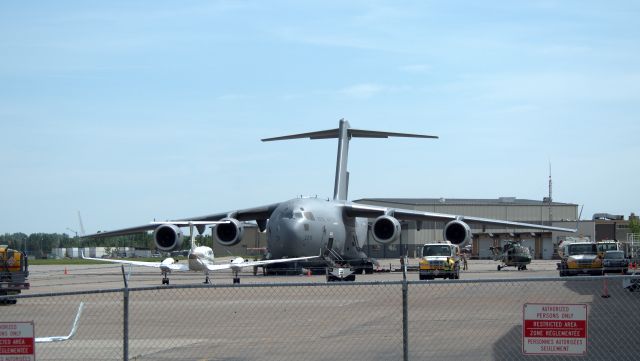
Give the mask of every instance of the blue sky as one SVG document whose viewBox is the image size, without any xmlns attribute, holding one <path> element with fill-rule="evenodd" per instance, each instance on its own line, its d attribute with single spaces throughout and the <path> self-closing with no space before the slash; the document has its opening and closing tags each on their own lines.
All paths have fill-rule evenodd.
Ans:
<svg viewBox="0 0 640 361">
<path fill-rule="evenodd" d="M 351 142 L 349 168 L 351 172 L 350 199 L 369 197 L 490 198 L 505 196 L 540 200 L 547 195 L 548 167 L 552 163 L 554 200 L 584 205 L 583 219 L 598 211 L 626 215 L 640 210 L 638 153 L 640 128 L 640 5 L 633 1 L 499 1 L 317 1 L 136 1 L 2 1 L 0 7 L 0 232 L 66 232 L 78 228 L 77 211 L 81 212 L 87 232 L 137 225 L 156 219 L 181 218 L 272 203 L 303 195 L 332 196 L 336 140 L 261 143 L 261 138 L 337 127 L 339 118 L 346 118 L 354 128 L 440 135 L 438 140 L 389 139 L 356 139 Z"/>
</svg>

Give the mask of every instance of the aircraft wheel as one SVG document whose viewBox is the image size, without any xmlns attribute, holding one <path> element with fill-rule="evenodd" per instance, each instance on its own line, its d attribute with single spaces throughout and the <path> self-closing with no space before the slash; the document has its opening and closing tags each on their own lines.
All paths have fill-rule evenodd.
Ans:
<svg viewBox="0 0 640 361">
<path fill-rule="evenodd" d="M 498 265 L 497 268 L 498 271 L 500 271 L 502 267 L 500 266 L 502 265 Z"/>
<path fill-rule="evenodd" d="M 238 277 L 234 277 L 233 280 L 233 284 L 240 284 L 240 278 Z"/>
</svg>

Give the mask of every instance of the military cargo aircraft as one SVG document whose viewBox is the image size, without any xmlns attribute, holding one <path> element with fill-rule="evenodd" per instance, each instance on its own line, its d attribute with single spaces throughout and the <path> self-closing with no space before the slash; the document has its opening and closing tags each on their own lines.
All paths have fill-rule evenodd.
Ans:
<svg viewBox="0 0 640 361">
<path fill-rule="evenodd" d="M 316 139 L 338 138 L 338 146 L 333 199 L 298 198 L 251 208 L 226 211 L 213 214 L 166 222 L 159 226 L 151 224 L 94 234 L 87 237 L 99 237 L 116 236 L 153 230 L 156 247 L 163 252 L 179 249 L 183 238 L 180 222 L 186 221 L 223 222 L 212 227 L 213 238 L 223 246 L 237 245 L 242 239 L 246 221 L 255 221 L 260 231 L 267 234 L 267 250 L 266 259 L 280 259 L 284 257 L 303 257 L 318 254 L 319 250 L 325 250 L 325 258 L 309 262 L 305 267 L 316 265 L 325 266 L 335 261 L 341 264 L 347 263 L 357 271 L 373 272 L 373 264 L 363 250 L 369 227 L 368 220 L 371 219 L 371 236 L 377 243 L 386 244 L 398 241 L 401 231 L 401 221 L 416 221 L 417 229 L 421 229 L 423 221 L 445 221 L 444 238 L 454 244 L 461 245 L 469 242 L 472 236 L 469 223 L 508 227 L 576 232 L 570 229 L 533 224 L 458 215 L 359 204 L 347 201 L 348 175 L 347 167 L 349 142 L 354 138 L 384 138 L 393 137 L 438 138 L 437 136 L 354 129 L 342 118 L 337 129 L 326 130 L 262 139 L 263 142 L 303 138 Z M 202 233 L 206 227 L 197 224 L 198 231 Z"/>
</svg>

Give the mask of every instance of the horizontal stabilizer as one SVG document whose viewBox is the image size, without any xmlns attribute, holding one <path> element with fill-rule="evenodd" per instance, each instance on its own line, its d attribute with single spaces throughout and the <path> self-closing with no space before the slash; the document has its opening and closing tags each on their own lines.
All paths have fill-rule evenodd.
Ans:
<svg viewBox="0 0 640 361">
<path fill-rule="evenodd" d="M 354 129 L 349 128 L 347 132 L 349 137 L 368 138 L 377 138 L 400 137 L 427 138 L 433 138 L 437 140 L 438 136 L 416 134 L 378 131 Z M 320 139 L 324 139 L 339 138 L 339 128 L 328 130 L 304 133 L 275 137 L 262 139 L 263 142 L 293 139 L 308 138 L 313 140 Z"/>
</svg>

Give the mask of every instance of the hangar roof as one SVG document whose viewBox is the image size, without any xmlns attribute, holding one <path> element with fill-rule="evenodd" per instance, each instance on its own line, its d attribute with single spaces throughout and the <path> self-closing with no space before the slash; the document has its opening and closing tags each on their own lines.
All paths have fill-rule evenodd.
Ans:
<svg viewBox="0 0 640 361">
<path fill-rule="evenodd" d="M 413 205 L 417 206 L 434 205 L 476 206 L 499 205 L 535 206 L 549 206 L 548 202 L 536 200 L 520 199 L 513 197 L 501 197 L 496 199 L 468 199 L 462 198 L 458 199 L 440 198 L 365 198 L 353 201 L 357 203 L 369 201 L 378 202 Z M 552 202 L 552 205 L 557 206 L 577 206 L 577 204 L 556 202 Z"/>
</svg>

